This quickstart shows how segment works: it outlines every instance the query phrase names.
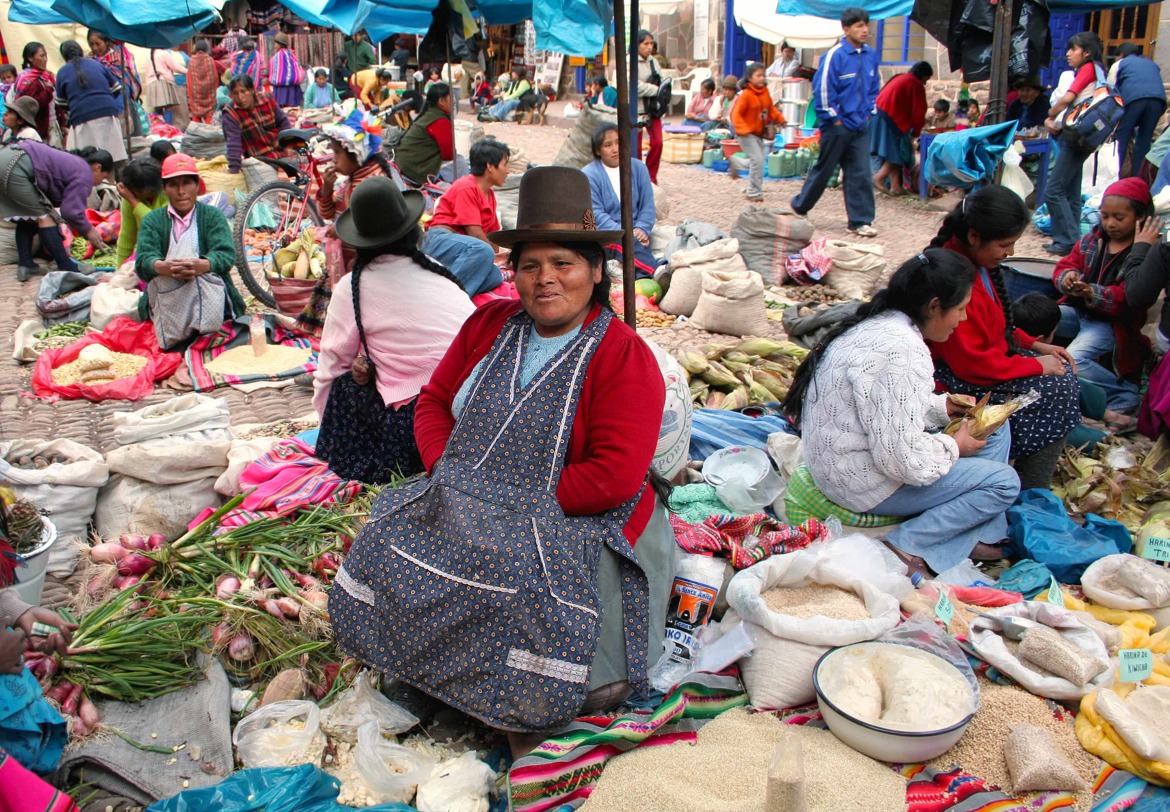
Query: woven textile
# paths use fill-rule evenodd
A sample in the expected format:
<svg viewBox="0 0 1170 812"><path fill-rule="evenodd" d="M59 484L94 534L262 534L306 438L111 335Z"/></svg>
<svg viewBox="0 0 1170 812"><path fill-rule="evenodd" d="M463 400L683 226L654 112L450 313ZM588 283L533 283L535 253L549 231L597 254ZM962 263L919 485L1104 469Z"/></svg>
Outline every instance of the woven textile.
<svg viewBox="0 0 1170 812"><path fill-rule="evenodd" d="M812 518L798 526L784 525L763 512L741 516L725 514L709 516L699 524L689 524L680 517L672 514L670 520L680 547L691 553L718 555L726 558L736 570L743 569L775 555L793 552L804 548L815 542L827 540L828 530L818 519ZM759 540L750 547L743 546L750 536Z"/></svg>
<svg viewBox="0 0 1170 812"><path fill-rule="evenodd" d="M785 495L786 515L790 521L803 522L812 519L826 520L831 516L836 516L846 527L872 528L891 526L903 521L902 517L885 516L869 513L856 513L832 502L818 489L807 466L802 463L796 470L790 480Z"/></svg>

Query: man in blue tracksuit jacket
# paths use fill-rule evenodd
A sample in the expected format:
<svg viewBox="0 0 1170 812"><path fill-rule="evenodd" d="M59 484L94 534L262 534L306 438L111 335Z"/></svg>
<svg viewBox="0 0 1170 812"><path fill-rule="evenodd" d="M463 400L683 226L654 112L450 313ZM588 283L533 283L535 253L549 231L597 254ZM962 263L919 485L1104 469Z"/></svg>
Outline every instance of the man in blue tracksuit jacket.
<svg viewBox="0 0 1170 812"><path fill-rule="evenodd" d="M862 237L874 237L878 232L871 226L875 213L868 126L880 87L879 55L865 44L869 34L869 14L863 8L848 8L840 15L844 37L823 56L813 80L813 96L820 133L820 152L800 192L790 203L796 213L804 215L817 204L837 166L841 167L849 230Z"/></svg>
<svg viewBox="0 0 1170 812"><path fill-rule="evenodd" d="M1122 177L1138 174L1151 144L1157 124L1166 108L1166 94L1159 66L1150 59L1141 56L1138 47L1132 43L1123 43L1119 49L1119 59L1114 68L1116 75L1115 85L1124 105L1124 114L1115 131L1114 140L1119 150L1119 165L1123 165L1132 138L1133 150L1130 171L1122 174Z"/></svg>

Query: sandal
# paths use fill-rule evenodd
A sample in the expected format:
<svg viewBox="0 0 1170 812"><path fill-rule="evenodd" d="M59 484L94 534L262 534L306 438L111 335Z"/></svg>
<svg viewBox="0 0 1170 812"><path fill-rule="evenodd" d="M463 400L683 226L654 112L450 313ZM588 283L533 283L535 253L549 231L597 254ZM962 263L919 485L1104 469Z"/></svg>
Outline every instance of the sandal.
<svg viewBox="0 0 1170 812"><path fill-rule="evenodd" d="M1115 436L1120 436L1129 435L1135 433L1137 429L1137 420L1132 417L1127 417L1125 421L1117 420L1108 420L1102 421L1109 433Z"/></svg>
<svg viewBox="0 0 1170 812"><path fill-rule="evenodd" d="M973 562L985 562L1003 560L1006 556L1003 547L1003 543L993 545L982 542L978 542L969 555Z"/></svg>
<svg viewBox="0 0 1170 812"><path fill-rule="evenodd" d="M908 554L900 550L884 539L880 539L881 543L889 549L907 568L907 577L911 577L916 573L928 578L934 575L922 558Z"/></svg>

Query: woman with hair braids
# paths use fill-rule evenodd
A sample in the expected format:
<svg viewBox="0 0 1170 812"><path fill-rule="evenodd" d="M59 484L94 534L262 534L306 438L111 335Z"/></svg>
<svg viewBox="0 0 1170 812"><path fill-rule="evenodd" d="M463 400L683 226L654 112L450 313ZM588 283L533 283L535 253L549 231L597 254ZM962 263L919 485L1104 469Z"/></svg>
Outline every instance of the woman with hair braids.
<svg viewBox="0 0 1170 812"><path fill-rule="evenodd" d="M22 69L12 90L13 98L28 97L37 101L39 107L35 115L35 127L42 142L49 143L51 121L55 115L60 122L61 113L55 109L56 81L54 74L47 69L48 57L44 47L40 42L30 41L24 47L22 53Z"/></svg>
<svg viewBox="0 0 1170 812"><path fill-rule="evenodd" d="M1079 393L1073 357L1063 348L1042 342L1013 326L1010 301L999 265L1014 253L1014 246L1030 221L1029 211L1017 195L1002 186L987 186L968 196L948 214L931 246L947 248L965 256L978 270L966 321L945 341L928 341L936 361L936 381L948 391L980 397L990 391L993 404L1036 390L1041 396L1040 400L1012 415L1012 454L1023 488L1048 488L1068 432L1080 422Z"/></svg>
<svg viewBox="0 0 1170 812"><path fill-rule="evenodd" d="M392 475L408 476L424 470L414 438L414 409L421 387L426 384L474 306L453 275L418 250L421 233L417 223L424 206L423 195L416 191L401 192L389 177L373 176L361 184L336 223L338 236L357 253L353 271L333 289L321 338L318 368L314 375L314 408L326 424L333 384L342 375L351 374L360 385L372 376L385 408L380 436L360 438L362 448L322 432L315 452L342 477L353 478L357 470L352 456L357 452L377 463L361 475L368 484L385 484Z"/></svg>
<svg viewBox="0 0 1170 812"><path fill-rule="evenodd" d="M970 262L956 253L931 248L909 260L896 271L887 287L858 309L856 315L837 325L801 363L784 406L787 416L801 429L805 460L818 487L834 502L859 512L912 517L892 530L885 542L913 571L943 572L966 559L987 560L1003 557L997 545L1007 536L1005 512L1019 494L1019 478L1007 463L1012 431L1006 426L984 441L971 437L965 419L953 437L940 430L969 408L950 402L945 394L935 394L932 359L926 341L945 342L966 319L976 273Z"/></svg>
<svg viewBox="0 0 1170 812"><path fill-rule="evenodd" d="M107 151L116 163L125 161L128 157L118 118L122 106L118 97L122 91L122 86L112 72L96 60L84 57L81 45L74 41L65 41L60 47L61 57L67 61L58 73L56 104L58 108L67 110L70 127L67 140L71 149L93 147Z"/></svg>
<svg viewBox="0 0 1170 812"><path fill-rule="evenodd" d="M366 179L378 176L392 177L390 165L381 151L382 126L350 101L346 105L353 110L340 123L323 125L322 130L329 140L334 157L333 163L322 170L322 183L318 190L316 200L319 212L326 220L331 220L348 208L353 191ZM334 262L330 254L336 257L336 251L326 253L330 260L327 274L316 286L306 306L298 318L296 329L319 338L322 333L333 288L353 267L356 255L353 249L343 245L341 251L341 263ZM331 230L327 239L336 240L336 233Z"/></svg>

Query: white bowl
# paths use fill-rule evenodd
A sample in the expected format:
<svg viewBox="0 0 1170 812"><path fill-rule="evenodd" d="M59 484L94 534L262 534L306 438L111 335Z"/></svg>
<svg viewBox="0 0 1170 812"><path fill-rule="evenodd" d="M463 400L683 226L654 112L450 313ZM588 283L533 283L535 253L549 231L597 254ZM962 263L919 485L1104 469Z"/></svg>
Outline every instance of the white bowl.
<svg viewBox="0 0 1170 812"><path fill-rule="evenodd" d="M823 655L814 667L813 682L820 711L831 732L850 747L876 760L892 763L907 764L921 763L942 755L959 742L975 712L949 727L939 730L913 732L886 728L874 723L851 716L833 704L822 691L819 678L822 669L833 667L835 655L862 647L881 647L899 645L894 643L864 642L834 649ZM959 670L941 658L918 649L912 650L933 658L944 668L965 679Z"/></svg>
<svg viewBox="0 0 1170 812"><path fill-rule="evenodd" d="M703 475L706 482L714 487L719 498L732 509L744 512L753 512L771 504L783 489L783 482L773 470L770 459L765 452L757 448L745 446L732 446L715 452L703 464Z"/></svg>

